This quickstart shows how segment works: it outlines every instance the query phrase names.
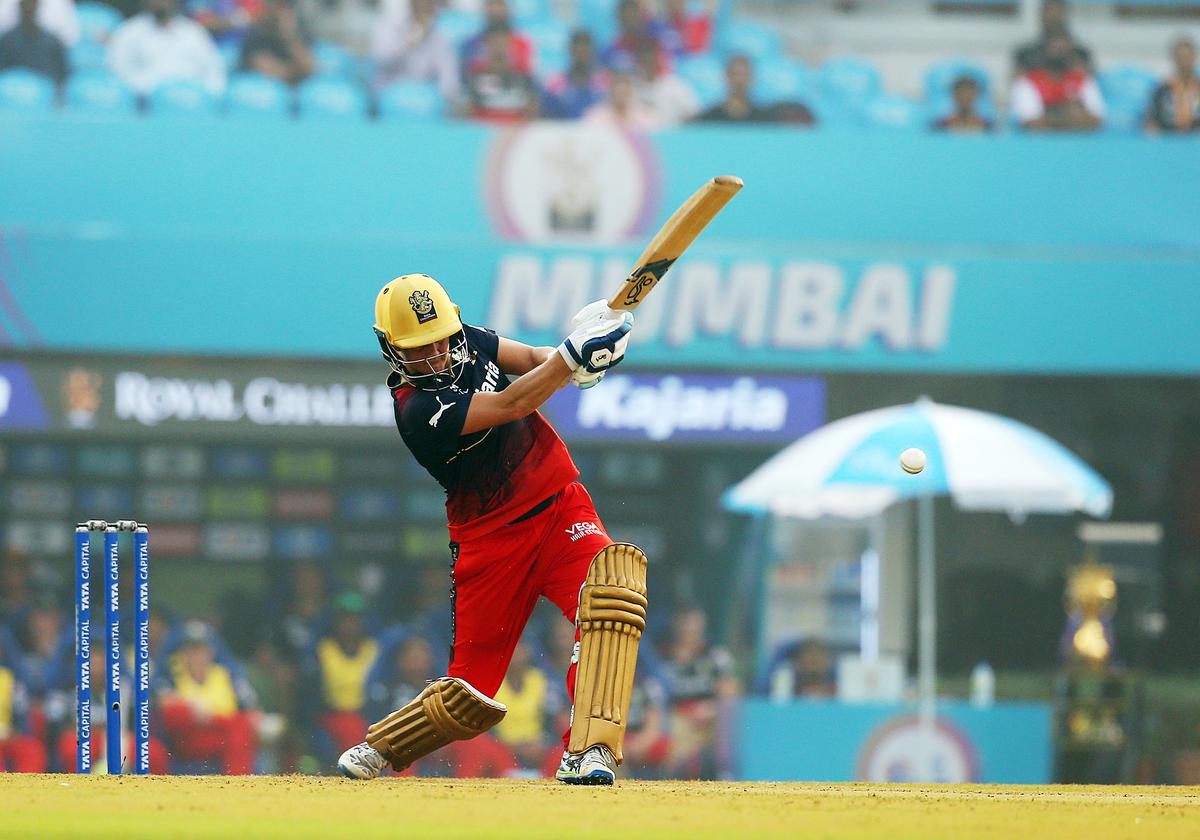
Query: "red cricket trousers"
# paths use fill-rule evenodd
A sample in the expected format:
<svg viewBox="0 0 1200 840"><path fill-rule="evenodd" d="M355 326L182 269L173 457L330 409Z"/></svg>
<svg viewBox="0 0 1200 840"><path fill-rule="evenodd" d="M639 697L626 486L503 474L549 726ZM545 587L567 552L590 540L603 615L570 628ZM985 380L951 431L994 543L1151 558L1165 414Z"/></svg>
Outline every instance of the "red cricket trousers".
<svg viewBox="0 0 1200 840"><path fill-rule="evenodd" d="M594 555L612 543L597 515L591 498L581 483L572 483L557 495L547 509L527 519L500 528L480 538L452 545L452 653L447 675L462 678L487 696L494 697L504 678L514 650L540 595L548 598L574 625L580 591ZM572 663L566 676L568 694L573 698L576 665Z"/></svg>

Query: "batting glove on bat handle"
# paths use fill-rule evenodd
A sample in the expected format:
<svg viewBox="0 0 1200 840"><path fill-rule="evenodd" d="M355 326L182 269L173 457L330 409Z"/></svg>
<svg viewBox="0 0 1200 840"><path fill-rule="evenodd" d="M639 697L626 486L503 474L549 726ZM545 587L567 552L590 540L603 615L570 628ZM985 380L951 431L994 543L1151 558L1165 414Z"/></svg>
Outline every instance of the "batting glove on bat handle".
<svg viewBox="0 0 1200 840"><path fill-rule="evenodd" d="M620 362L624 357L628 341L628 335L633 326L634 319L630 312L622 312L618 318L593 320L577 328L556 349L572 371L582 368L591 373L607 370Z"/></svg>
<svg viewBox="0 0 1200 840"><path fill-rule="evenodd" d="M590 373L581 368L573 373L570 379L571 383L575 384L580 390L587 390L593 387L603 380L606 371L602 371L595 373Z"/></svg>
<svg viewBox="0 0 1200 840"><path fill-rule="evenodd" d="M605 319L614 319L621 316L618 312L609 308L608 300L602 298L588 304L579 310L570 320L570 329L574 330L594 320Z"/></svg>

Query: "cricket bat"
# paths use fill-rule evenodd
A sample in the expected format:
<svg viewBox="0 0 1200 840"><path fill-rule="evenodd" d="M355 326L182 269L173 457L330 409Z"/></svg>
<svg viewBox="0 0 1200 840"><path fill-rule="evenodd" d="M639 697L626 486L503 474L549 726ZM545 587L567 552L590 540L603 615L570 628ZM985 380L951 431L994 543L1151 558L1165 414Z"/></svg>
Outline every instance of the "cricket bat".
<svg viewBox="0 0 1200 840"><path fill-rule="evenodd" d="M634 310L714 217L744 185L742 179L734 176L718 176L707 182L682 204L663 225L650 242L616 294L610 299L609 308L613 310Z"/></svg>

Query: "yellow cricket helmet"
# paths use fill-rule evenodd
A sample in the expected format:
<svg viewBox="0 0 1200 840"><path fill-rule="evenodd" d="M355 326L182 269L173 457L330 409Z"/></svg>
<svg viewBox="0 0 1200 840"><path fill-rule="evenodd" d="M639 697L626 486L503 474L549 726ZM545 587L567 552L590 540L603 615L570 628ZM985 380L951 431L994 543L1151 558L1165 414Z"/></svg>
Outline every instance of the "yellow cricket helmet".
<svg viewBox="0 0 1200 840"><path fill-rule="evenodd" d="M394 348L407 349L431 344L454 335L463 330L458 307L453 304L445 290L434 278L424 274L410 274L398 277L386 284L377 296L375 307L375 333Z"/></svg>

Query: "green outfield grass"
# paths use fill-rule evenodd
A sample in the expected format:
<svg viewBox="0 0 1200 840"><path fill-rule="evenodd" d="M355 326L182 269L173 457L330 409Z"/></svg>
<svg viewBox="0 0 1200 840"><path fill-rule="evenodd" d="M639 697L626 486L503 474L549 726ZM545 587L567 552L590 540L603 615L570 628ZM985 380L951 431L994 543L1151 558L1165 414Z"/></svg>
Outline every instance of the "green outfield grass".
<svg viewBox="0 0 1200 840"><path fill-rule="evenodd" d="M920 839L1079 840L1200 838L1200 788L1130 787L919 786L673 782L624 782L613 788L571 788L544 781L395 779L360 784L339 778L289 777L79 777L70 775L0 775L0 837L78 837L479 838L531 838L629 840L636 838L870 838L874 840Z"/></svg>

